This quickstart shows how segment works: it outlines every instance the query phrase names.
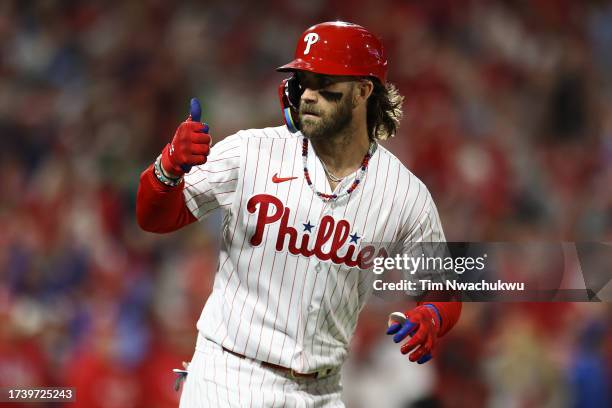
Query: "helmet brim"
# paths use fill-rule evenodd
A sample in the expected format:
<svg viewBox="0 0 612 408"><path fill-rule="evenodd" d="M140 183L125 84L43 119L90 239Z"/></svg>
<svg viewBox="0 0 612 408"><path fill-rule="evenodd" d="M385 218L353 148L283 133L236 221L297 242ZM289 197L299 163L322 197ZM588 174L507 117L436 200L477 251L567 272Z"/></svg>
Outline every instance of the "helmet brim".
<svg viewBox="0 0 612 408"><path fill-rule="evenodd" d="M285 72L306 71L323 75L340 76L371 77L377 78L384 83L385 78L381 77L379 73L369 71L366 69L361 70L361 69L354 67L350 67L343 65L339 65L328 62L326 62L323 67L321 64L316 64L300 58L298 58L276 69L277 72Z"/></svg>
<svg viewBox="0 0 612 408"><path fill-rule="evenodd" d="M295 59L289 63L277 68L276 67L276 71L281 72L292 72L298 70L316 72L312 64L304 60L300 59Z"/></svg>
<svg viewBox="0 0 612 408"><path fill-rule="evenodd" d="M285 65L275 69L280 72L285 72L306 71L318 74L336 76L362 76L360 72L355 72L355 70L345 66L341 66L328 62L324 64L316 64L300 58L298 58ZM363 76L368 75L366 72Z"/></svg>

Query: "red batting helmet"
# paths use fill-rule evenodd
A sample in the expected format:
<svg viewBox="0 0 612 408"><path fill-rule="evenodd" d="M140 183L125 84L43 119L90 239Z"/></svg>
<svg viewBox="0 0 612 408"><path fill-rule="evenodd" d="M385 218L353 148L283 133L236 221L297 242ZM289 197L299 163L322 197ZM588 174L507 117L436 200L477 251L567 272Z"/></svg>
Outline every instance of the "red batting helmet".
<svg viewBox="0 0 612 408"><path fill-rule="evenodd" d="M282 72L307 71L325 75L368 76L377 78L384 85L386 81L387 69L387 62L381 41L364 28L356 24L339 21L318 24L311 27L302 34L296 48L294 60L276 69ZM293 133L299 129L297 110L299 103L299 97L296 93L297 84L294 77L283 81L279 88L279 94L286 124Z"/></svg>
<svg viewBox="0 0 612 408"><path fill-rule="evenodd" d="M377 77L383 85L386 81L387 69L387 61L385 57L381 41L364 28L356 24L345 22L337 21L323 23L312 26L303 33L297 45L293 61L278 68L277 71L292 71L301 70L328 75L369 76Z"/></svg>

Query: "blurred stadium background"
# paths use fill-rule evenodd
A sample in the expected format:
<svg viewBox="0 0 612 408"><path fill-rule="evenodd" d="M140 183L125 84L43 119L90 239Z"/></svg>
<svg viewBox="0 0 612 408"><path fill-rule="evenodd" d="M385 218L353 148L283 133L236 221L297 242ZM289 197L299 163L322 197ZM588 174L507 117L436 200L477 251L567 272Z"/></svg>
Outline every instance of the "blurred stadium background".
<svg viewBox="0 0 612 408"><path fill-rule="evenodd" d="M171 370L190 358L195 343L195 323L211 287L217 256L219 216L166 237L145 233L135 224L134 203L139 174L153 160L187 114L189 97L200 96L215 141L240 129L281 124L276 88L282 76L273 69L291 59L299 33L314 23L338 18L362 24L384 39L390 63L390 78L406 97L401 133L387 146L427 183L438 205L448 241L612 241L612 3L605 1L538 0L530 1L431 1L299 0L171 2L151 0L141 2L7 1L0 3L0 178L0 386L70 385L77 387L78 401L68 407L177 407ZM344 378L347 407L609 407L612 403L612 310L609 303L466 304L460 324L446 337L434 362L421 367L406 362L383 333L390 306L373 301L362 314Z"/></svg>

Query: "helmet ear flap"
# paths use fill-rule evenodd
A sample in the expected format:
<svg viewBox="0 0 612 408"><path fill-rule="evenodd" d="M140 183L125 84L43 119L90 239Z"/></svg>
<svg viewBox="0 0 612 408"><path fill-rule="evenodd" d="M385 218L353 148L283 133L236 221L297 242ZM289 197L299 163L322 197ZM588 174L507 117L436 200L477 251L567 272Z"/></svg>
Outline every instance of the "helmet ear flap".
<svg viewBox="0 0 612 408"><path fill-rule="evenodd" d="M297 132L299 129L298 115L301 91L296 74L291 77L284 79L279 86L278 92L285 122L289 130L293 133Z"/></svg>
<svg viewBox="0 0 612 408"><path fill-rule="evenodd" d="M287 83L286 90L289 101L292 107L297 111L299 110L300 100L301 96L303 92L300 86L298 77L294 74L292 77L288 78Z"/></svg>

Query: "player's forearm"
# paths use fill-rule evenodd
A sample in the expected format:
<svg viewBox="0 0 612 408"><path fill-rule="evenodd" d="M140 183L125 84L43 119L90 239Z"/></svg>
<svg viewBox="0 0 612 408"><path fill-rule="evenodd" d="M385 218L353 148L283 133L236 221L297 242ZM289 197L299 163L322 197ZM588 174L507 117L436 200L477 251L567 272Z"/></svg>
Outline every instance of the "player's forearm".
<svg viewBox="0 0 612 408"><path fill-rule="evenodd" d="M153 170L153 165L151 165L141 174L136 203L136 213L139 226L145 231L157 233L165 233L177 230L197 220L186 206L183 194L184 183L174 187L165 185L157 180Z"/></svg>

